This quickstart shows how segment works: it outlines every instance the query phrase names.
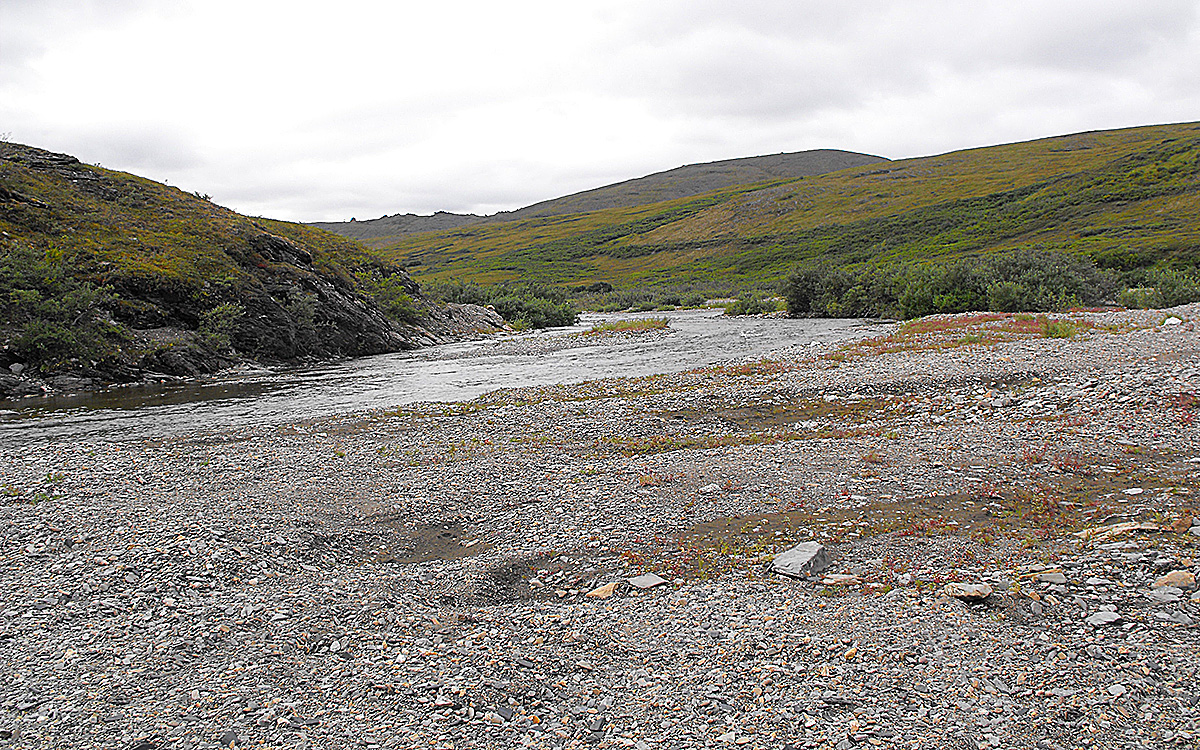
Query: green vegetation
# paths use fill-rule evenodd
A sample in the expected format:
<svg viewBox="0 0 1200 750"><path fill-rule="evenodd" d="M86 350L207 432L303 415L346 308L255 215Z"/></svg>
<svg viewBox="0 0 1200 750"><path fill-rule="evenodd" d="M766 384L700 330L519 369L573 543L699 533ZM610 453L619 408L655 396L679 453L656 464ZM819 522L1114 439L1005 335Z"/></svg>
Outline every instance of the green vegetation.
<svg viewBox="0 0 1200 750"><path fill-rule="evenodd" d="M840 268L828 265L809 266L796 270L785 281L782 289L791 316L852 317L917 317L938 313L955 313L973 310L990 310L1002 312L1059 310L1101 304L1113 287L1089 261L1057 252L1029 248L988 256L908 266Z"/></svg>
<svg viewBox="0 0 1200 750"><path fill-rule="evenodd" d="M860 167L822 175L730 188L679 200L569 215L473 225L450 231L371 240L373 246L423 279L468 279L487 284L524 279L584 288L606 283L615 288L604 309L657 309L667 289L724 289L726 294L773 289L797 269L843 270L860 290L846 299L837 294L820 314L847 314L857 308L885 309L888 296L897 298L890 311L908 315L978 304L1052 309L1085 298L1066 283L1051 282L1055 294L991 266L1006 279L965 296L944 288L950 278L997 254L1013 259L1025 251L1084 262L1095 268L1111 296L1126 288L1155 290L1129 297L1140 304L1170 304L1194 298L1200 248L1200 126L1192 123L1079 134ZM915 285L908 294L894 284L907 281ZM1069 276L1081 271L1059 264Z"/></svg>
<svg viewBox="0 0 1200 750"><path fill-rule="evenodd" d="M639 319L621 320L595 325L591 329L576 335L589 336L611 333L622 333L629 332L633 333L669 329L669 320L665 318L643 318Z"/></svg>
<svg viewBox="0 0 1200 750"><path fill-rule="evenodd" d="M429 316L428 311L421 307L414 298L415 286L407 276L394 273L377 267L356 271L355 277L361 289L373 298L384 313L394 320L404 323L417 324L425 322Z"/></svg>
<svg viewBox="0 0 1200 750"><path fill-rule="evenodd" d="M754 292L748 292L742 294L735 302L725 307L725 315L731 316L748 315L758 315L775 312L779 309L774 300L764 299L761 294Z"/></svg>
<svg viewBox="0 0 1200 750"><path fill-rule="evenodd" d="M223 303L201 313L198 330L206 344L215 349L221 350L230 348L231 343L231 336L238 322L245 314L245 308L239 304L233 303Z"/></svg>
<svg viewBox="0 0 1200 750"><path fill-rule="evenodd" d="M0 246L0 326L9 331L10 348L22 361L58 364L75 357L98 359L104 358L121 335L118 328L99 313L112 299L111 288L75 278L69 271L75 259L66 257L58 245L50 245L41 253L27 245L13 242Z"/></svg>
<svg viewBox="0 0 1200 750"><path fill-rule="evenodd" d="M512 327L519 329L537 329L558 326L573 325L577 319L577 312L568 299L566 291L560 288L534 282L507 283L485 286L471 282L454 281L430 284L425 291L429 296L449 302L493 307Z"/></svg>

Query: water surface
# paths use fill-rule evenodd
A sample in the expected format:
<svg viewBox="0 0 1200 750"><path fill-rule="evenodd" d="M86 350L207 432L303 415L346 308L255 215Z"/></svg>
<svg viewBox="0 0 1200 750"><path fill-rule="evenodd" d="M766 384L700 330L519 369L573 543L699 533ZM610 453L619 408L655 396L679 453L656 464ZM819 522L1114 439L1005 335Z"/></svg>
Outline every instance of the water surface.
<svg viewBox="0 0 1200 750"><path fill-rule="evenodd" d="M571 383L603 378L677 372L738 358L764 356L772 352L822 342L834 342L883 329L879 322L848 320L802 320L723 317L719 311L690 311L641 315L668 318L674 333L664 338L651 336L645 340L565 349L541 355L496 353L504 347L504 339L458 343L423 350L339 361L315 367L169 385L117 388L99 393L0 401L0 446L13 446L48 440L110 440L172 436L196 430L289 421L398 406L418 402L463 402L500 388ZM580 326L524 335L534 337L557 337L584 330L601 321L635 316L583 315Z"/></svg>

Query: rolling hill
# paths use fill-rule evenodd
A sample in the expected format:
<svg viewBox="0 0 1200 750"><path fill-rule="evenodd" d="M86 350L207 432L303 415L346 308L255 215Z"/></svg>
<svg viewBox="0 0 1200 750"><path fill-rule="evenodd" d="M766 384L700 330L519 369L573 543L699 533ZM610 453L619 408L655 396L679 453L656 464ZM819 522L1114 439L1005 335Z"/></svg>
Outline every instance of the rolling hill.
<svg viewBox="0 0 1200 750"><path fill-rule="evenodd" d="M494 223L634 206L689 197L728 187L822 174L847 168L888 161L882 157L830 149L822 149L692 164L534 204L517 210L486 216L440 212L427 216L399 214L372 220L345 222L316 222L312 225L355 239L365 240L424 232L455 229L459 227L484 223Z"/></svg>
<svg viewBox="0 0 1200 750"><path fill-rule="evenodd" d="M438 232L370 238L365 242L422 280L468 280L484 283L532 279L565 286L607 282L619 288L701 285L729 288L776 285L793 267L818 264L845 266L908 264L988 254L1018 248L1051 250L1085 257L1101 267L1122 271L1155 266L1196 267L1200 252L1200 123L1185 123L1082 133L848 168L824 174L725 187L702 194L636 205L469 225Z"/></svg>

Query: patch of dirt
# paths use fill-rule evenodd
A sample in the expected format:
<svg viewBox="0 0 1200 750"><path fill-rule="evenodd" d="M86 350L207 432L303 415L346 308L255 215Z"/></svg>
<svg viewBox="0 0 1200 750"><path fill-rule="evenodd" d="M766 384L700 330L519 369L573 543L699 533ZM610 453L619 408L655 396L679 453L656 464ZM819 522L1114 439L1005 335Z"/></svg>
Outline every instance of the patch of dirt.
<svg viewBox="0 0 1200 750"><path fill-rule="evenodd" d="M488 544L472 539L458 522L445 522L420 525L405 538L379 551L376 558L381 562L391 562L403 564L413 564L436 560L453 560L473 556L489 548Z"/></svg>

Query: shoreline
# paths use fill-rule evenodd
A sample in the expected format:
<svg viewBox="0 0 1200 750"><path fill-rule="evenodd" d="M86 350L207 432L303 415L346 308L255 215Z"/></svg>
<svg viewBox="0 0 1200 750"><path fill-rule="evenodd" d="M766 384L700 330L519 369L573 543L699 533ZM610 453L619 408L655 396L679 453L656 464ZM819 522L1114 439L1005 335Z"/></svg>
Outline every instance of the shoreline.
<svg viewBox="0 0 1200 750"><path fill-rule="evenodd" d="M1200 603L1194 585L1152 587L1164 574L1199 572L1193 519L1200 514L1199 304L1170 310L1063 314L1075 333L1047 339L1019 316L944 315L856 345L665 375L496 391L477 399L155 440L4 448L1 633L6 645L0 736L20 747L188 748L263 742L272 747L855 747L1078 747L1150 747L1196 741ZM837 579L793 580L765 570L774 553L806 539L826 545ZM991 585L985 601L969 604L944 592L951 581ZM1072 534L1124 522L1155 523L1088 543ZM666 582L643 591L627 581L651 572ZM605 583L617 583L609 599L585 596ZM1111 606L1119 617L1109 624L1087 624Z"/></svg>

